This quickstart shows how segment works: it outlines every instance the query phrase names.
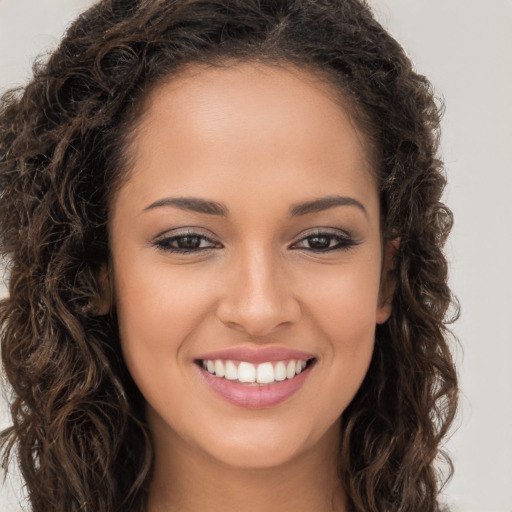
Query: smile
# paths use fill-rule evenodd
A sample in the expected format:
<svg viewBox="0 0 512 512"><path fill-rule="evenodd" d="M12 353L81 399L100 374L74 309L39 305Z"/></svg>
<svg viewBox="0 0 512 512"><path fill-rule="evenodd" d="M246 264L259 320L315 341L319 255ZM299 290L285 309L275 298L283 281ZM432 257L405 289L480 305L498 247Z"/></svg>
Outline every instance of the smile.
<svg viewBox="0 0 512 512"><path fill-rule="evenodd" d="M249 408L270 408L288 400L300 390L308 378L317 361L315 355L304 352L277 347L273 348L267 347L258 350L243 348L233 348L204 354L194 360L195 365L202 380L213 393L222 400L238 407Z"/></svg>
<svg viewBox="0 0 512 512"><path fill-rule="evenodd" d="M262 385L266 385L295 378L298 375L310 364L314 361L314 359L304 360L293 360L269 361L256 364L246 361L238 361L215 359L204 359L200 361L202 367L208 372L216 377L240 383L251 384L255 386Z"/></svg>

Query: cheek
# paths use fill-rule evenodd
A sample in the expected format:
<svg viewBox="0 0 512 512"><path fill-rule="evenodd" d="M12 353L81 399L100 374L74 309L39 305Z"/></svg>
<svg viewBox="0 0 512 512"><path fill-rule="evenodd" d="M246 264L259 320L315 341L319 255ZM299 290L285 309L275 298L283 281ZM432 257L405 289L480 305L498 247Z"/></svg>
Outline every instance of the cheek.
<svg viewBox="0 0 512 512"><path fill-rule="evenodd" d="M315 286L309 286L309 292L303 294L312 318L316 320L319 328L325 332L327 338L348 350L357 350L361 342L368 338L373 339L377 318L380 273L378 264L365 264L361 263L345 268L336 268L317 279Z"/></svg>
<svg viewBox="0 0 512 512"><path fill-rule="evenodd" d="M137 375L144 376L155 374L162 360L166 361L167 369L184 357L187 337L201 322L208 309L208 302L211 297L210 289L214 285L207 280L178 271L170 272L169 266L129 262L121 259L118 264L115 279L116 304L121 342L125 360L136 381ZM130 269L125 274L124 269Z"/></svg>
<svg viewBox="0 0 512 512"><path fill-rule="evenodd" d="M371 360L374 347L380 273L378 264L365 266L352 266L350 272L337 271L316 286L309 289L308 312L315 323L315 327L325 341L325 381L323 385L326 391L325 395L338 404L337 408L341 411L348 405L360 386L365 376ZM334 396L330 395L334 389Z"/></svg>
<svg viewBox="0 0 512 512"><path fill-rule="evenodd" d="M157 337L160 333L164 338L174 334L181 325L186 325L188 320L192 321L201 311L208 298L208 291L214 285L204 278L204 272L201 274L174 268L164 263L157 263L149 258L132 259L120 258L116 265L115 281L116 303L118 309L120 326L129 325L130 329L126 329L126 335L131 335L132 331L139 332L145 336ZM151 325L151 330L145 330Z"/></svg>

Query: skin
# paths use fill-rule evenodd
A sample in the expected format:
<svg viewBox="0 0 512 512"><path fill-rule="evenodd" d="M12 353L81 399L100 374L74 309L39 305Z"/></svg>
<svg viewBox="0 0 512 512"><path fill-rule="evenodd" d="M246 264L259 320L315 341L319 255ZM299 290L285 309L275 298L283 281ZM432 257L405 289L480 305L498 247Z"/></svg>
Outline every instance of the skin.
<svg viewBox="0 0 512 512"><path fill-rule="evenodd" d="M306 70L246 63L214 68L192 66L151 93L132 141L133 167L111 206L110 226L113 284L123 353L130 372L147 401L147 416L155 447L154 475L149 495L148 512L189 511L346 511L346 500L335 472L341 415L361 385L372 356L376 323L386 322L390 313L382 277L382 247L377 186L370 170L369 155L363 138L332 88ZM302 388L285 402L268 408L247 409L225 402L204 383L193 360L203 353L233 347L259 348L264 346L293 348L314 354L317 360ZM226 216L195 212L160 202L168 197L194 197L222 203L229 212ZM291 217L290 209L298 203L334 196L348 197L360 203L335 206ZM200 242L207 249L183 254L168 251L180 242L169 239L189 229L212 240ZM318 229L329 234L320 241L330 247L342 245L340 249L321 252L311 244Z"/></svg>

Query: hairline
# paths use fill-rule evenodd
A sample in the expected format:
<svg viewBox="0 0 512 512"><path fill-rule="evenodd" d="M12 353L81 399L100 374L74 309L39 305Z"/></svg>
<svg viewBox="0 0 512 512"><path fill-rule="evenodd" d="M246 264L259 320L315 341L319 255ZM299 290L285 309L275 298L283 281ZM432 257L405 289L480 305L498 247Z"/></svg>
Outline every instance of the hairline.
<svg viewBox="0 0 512 512"><path fill-rule="evenodd" d="M237 57L222 54L206 60L195 59L180 63L161 77L143 83L143 91L129 107L118 126L120 139L115 182L111 184L108 197L108 208L109 212L121 187L128 181L135 166L137 140L146 114L157 91L188 75L192 76L212 68L230 69L246 64L264 67L275 67L293 73L302 73L301 80L309 78L308 83L318 88L345 112L360 144L366 161L366 169L374 180L380 195L379 162L380 151L368 127L367 116L363 109L353 98L347 87L342 86L343 75L335 71L301 59L282 56L262 56L258 55Z"/></svg>

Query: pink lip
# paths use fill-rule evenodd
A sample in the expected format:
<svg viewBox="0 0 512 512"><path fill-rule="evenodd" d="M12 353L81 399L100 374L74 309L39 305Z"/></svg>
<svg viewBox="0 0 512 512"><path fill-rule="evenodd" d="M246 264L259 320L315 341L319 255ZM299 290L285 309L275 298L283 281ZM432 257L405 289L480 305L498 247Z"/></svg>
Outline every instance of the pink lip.
<svg viewBox="0 0 512 512"><path fill-rule="evenodd" d="M231 348L207 353L199 356L197 359L206 360L214 360L218 359L223 360L244 361L256 364L265 362L290 360L292 359L305 361L316 356L312 354L300 351L277 347L265 347L260 349L238 348Z"/></svg>
<svg viewBox="0 0 512 512"><path fill-rule="evenodd" d="M214 376L202 368L196 365L200 374L210 388L217 394L226 401L236 406L247 408L267 408L278 404L285 401L298 391L303 385L310 374L312 366L309 366L293 378L265 385L253 386L237 382Z"/></svg>

